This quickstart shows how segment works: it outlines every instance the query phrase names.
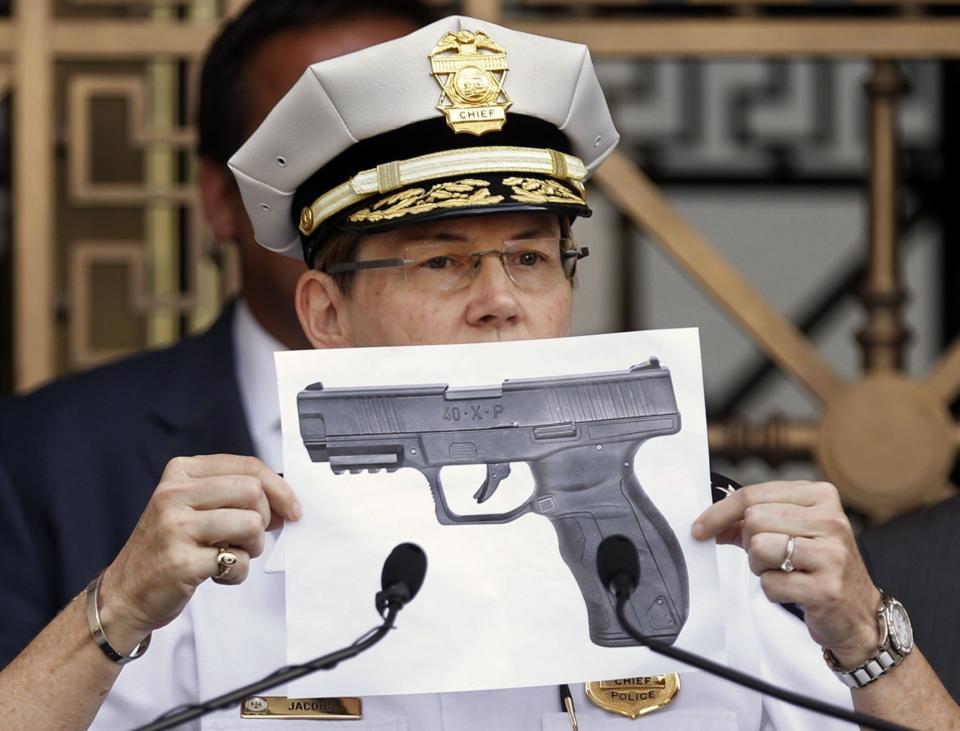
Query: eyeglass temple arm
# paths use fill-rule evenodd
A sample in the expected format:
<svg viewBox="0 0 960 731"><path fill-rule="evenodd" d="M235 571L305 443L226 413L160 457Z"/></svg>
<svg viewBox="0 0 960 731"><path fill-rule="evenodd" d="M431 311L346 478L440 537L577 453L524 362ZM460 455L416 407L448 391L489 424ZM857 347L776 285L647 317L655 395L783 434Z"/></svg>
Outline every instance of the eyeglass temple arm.
<svg viewBox="0 0 960 731"><path fill-rule="evenodd" d="M347 272L353 272L368 269L386 268L402 266L413 262L404 258L391 258L340 263L332 265L326 270L329 275Z"/></svg>

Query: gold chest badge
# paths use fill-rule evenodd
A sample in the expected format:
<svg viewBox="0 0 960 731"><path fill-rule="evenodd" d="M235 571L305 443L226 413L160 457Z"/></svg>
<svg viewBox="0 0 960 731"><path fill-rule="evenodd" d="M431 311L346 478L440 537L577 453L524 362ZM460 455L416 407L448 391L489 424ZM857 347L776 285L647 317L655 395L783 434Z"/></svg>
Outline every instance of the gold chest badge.
<svg viewBox="0 0 960 731"><path fill-rule="evenodd" d="M635 719L640 716L657 710L669 704L679 691L680 679L676 672L664 675L644 676L617 680L593 681L586 684L586 693L591 702L605 710Z"/></svg>
<svg viewBox="0 0 960 731"><path fill-rule="evenodd" d="M429 54L433 75L442 89L437 109L445 115L447 123L455 132L481 135L487 132L501 130L506 120L506 111L512 103L502 87L508 69L506 51L482 31L447 32Z"/></svg>

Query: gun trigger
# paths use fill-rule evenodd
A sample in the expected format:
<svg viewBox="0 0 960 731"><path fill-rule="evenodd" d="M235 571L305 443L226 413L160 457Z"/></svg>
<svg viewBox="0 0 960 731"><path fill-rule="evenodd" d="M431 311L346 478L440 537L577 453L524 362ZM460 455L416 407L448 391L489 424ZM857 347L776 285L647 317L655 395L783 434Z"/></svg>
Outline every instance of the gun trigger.
<svg viewBox="0 0 960 731"><path fill-rule="evenodd" d="M505 463L493 463L487 465L487 476L480 488L473 496L477 503L482 504L492 496L498 488L501 481L509 476L511 471L510 462Z"/></svg>

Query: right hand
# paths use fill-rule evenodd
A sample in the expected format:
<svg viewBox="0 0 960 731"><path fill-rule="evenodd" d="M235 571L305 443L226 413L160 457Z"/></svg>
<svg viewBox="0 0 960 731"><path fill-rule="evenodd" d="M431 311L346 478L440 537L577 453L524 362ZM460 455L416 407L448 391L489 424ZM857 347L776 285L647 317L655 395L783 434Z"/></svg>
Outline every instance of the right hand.
<svg viewBox="0 0 960 731"><path fill-rule="evenodd" d="M199 584L217 573L217 546L227 546L239 559L221 583L240 584L247 577L251 558L261 555L265 531L279 526L283 519L298 520L302 511L290 486L257 458L228 455L212 455L173 459L167 464L160 482L125 546L104 573L100 596L100 612L106 635L118 650L127 653L150 632L171 622L183 609Z"/></svg>

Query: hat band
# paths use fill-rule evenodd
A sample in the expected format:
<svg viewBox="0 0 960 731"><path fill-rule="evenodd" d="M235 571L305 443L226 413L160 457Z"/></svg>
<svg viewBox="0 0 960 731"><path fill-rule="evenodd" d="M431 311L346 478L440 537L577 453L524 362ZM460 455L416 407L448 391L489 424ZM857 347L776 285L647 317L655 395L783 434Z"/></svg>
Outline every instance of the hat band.
<svg viewBox="0 0 960 731"><path fill-rule="evenodd" d="M325 220L375 194L383 194L420 182L458 175L506 172L538 174L569 181L582 193L587 170L582 161L577 157L551 149L504 146L492 146L450 150L388 163L360 172L349 180L317 198L311 205L303 208L300 218L299 230L305 235L311 235Z"/></svg>

